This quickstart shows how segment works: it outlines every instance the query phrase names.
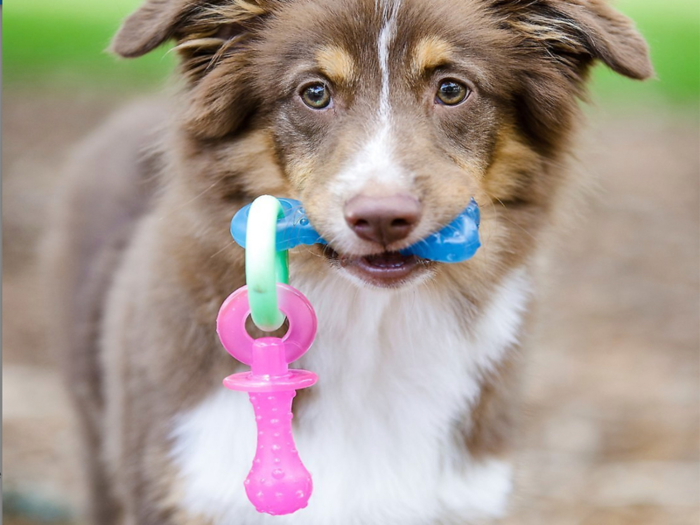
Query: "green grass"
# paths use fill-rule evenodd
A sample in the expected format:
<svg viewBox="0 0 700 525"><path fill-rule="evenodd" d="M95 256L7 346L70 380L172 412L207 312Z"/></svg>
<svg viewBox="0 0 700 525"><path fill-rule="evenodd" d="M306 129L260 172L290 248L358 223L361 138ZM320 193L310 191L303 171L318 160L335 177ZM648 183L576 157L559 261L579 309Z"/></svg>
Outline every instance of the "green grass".
<svg viewBox="0 0 700 525"><path fill-rule="evenodd" d="M120 88L136 84L140 86L153 84L167 76L175 61L175 57L159 50L138 60L120 60L105 51L117 24L112 21L95 21L88 24L78 19L63 14L52 18L42 17L8 16L4 25L4 70L6 82L70 85L74 83L87 82Z"/></svg>
<svg viewBox="0 0 700 525"><path fill-rule="evenodd" d="M119 60L104 51L122 19L139 4L140 0L11 0L5 7L3 28L4 38L4 71L6 84L12 84L71 87L86 83L105 89L139 88L156 85L168 76L175 63L175 57L164 48L137 60ZM700 98L700 3L696 0L622 0L616 3L619 9L633 18L650 44L658 79L644 83L632 82L599 67L594 74L594 98L624 103L655 101L697 105Z"/></svg>
<svg viewBox="0 0 700 525"><path fill-rule="evenodd" d="M121 60L110 54L106 50L122 19L139 4L138 0L110 0L106 2L93 0L16 0L5 6L3 15L3 67L5 83L35 84L44 87L70 88L87 82L103 89L121 90L129 87L139 88L159 83L169 75L175 63L175 57L163 48L136 60Z"/></svg>

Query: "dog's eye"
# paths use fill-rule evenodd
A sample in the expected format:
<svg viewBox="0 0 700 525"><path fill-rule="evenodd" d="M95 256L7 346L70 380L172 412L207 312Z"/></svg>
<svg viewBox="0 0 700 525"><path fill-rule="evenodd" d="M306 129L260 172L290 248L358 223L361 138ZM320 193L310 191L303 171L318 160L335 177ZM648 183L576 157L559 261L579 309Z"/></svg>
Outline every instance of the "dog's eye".
<svg viewBox="0 0 700 525"><path fill-rule="evenodd" d="M319 83L315 83L304 88L301 95L304 102L307 106L313 109L322 109L327 107L330 103L331 99L330 92L326 85Z"/></svg>
<svg viewBox="0 0 700 525"><path fill-rule="evenodd" d="M463 84L453 80L443 80L440 84L436 96L436 103L453 106L458 104L465 100L470 90Z"/></svg>

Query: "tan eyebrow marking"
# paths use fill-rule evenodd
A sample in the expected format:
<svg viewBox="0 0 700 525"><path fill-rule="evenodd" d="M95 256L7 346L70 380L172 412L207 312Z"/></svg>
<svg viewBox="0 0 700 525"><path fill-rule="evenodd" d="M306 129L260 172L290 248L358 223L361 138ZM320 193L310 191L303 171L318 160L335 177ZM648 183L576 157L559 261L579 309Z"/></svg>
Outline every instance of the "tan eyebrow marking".
<svg viewBox="0 0 700 525"><path fill-rule="evenodd" d="M355 62L348 52L344 49L338 46L327 46L319 50L316 55L316 60L322 72L332 81L336 83L350 82L353 78L355 73Z"/></svg>
<svg viewBox="0 0 700 525"><path fill-rule="evenodd" d="M449 61L452 55L453 47L446 41L437 37L432 36L425 37L418 42L414 48L412 65L414 74L420 75L427 70L437 67Z"/></svg>

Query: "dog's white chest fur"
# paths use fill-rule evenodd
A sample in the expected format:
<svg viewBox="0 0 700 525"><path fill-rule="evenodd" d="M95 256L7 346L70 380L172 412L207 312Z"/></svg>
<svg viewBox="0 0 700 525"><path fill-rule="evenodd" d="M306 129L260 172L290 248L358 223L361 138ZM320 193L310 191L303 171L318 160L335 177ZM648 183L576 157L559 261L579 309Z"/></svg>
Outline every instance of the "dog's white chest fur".
<svg viewBox="0 0 700 525"><path fill-rule="evenodd" d="M494 517L503 513L511 487L510 466L496 460L477 462L469 458L453 429L479 395L479 380L515 342L529 293L524 271L516 271L507 278L467 334L458 318L469 315L450 306L449 297L423 286L395 293L361 290L335 275L311 282L295 282L316 307L320 323L317 340L300 365L319 374L319 383L295 412L295 436L300 455L314 478L314 492L307 508L287 517L274 517L258 514L247 500L243 487L255 450L254 416L247 395L219 387L195 409L178 416L174 429L173 457L182 477L185 509L212 519L216 525L298 524L311 525L415 525Z"/></svg>

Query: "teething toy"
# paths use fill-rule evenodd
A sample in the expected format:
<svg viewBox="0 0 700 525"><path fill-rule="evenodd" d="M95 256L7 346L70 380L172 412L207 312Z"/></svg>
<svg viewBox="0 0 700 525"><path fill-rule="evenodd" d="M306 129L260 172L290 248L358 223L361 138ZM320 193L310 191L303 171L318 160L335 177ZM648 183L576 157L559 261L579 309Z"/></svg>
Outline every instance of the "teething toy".
<svg viewBox="0 0 700 525"><path fill-rule="evenodd" d="M292 435L292 401L298 389L309 387L317 381L316 374L303 370L288 370L288 364L302 356L312 343L316 332L316 316L308 300L298 291L288 285L277 284L279 307L289 320L289 328L284 338L267 337L254 340L246 331L245 322L250 312L248 288L244 287L230 295L221 308L217 321L217 331L223 345L230 354L241 362L251 365L251 371L230 375L223 382L228 389L248 392L255 413L257 429L257 449L252 467L244 484L249 499L258 511L276 515L287 514L306 507L312 491L312 478L300 460Z"/></svg>
<svg viewBox="0 0 700 525"><path fill-rule="evenodd" d="M273 331L279 328L284 321L284 316L277 307L277 282L288 283L288 257L286 249L280 249L276 247L277 227L277 220L283 216L283 209L279 200L270 196L261 196L248 206L248 219L243 226L244 232L248 230L250 242L245 253L245 261L246 281L249 287L249 299L251 306L251 316L255 324L264 331Z"/></svg>
<svg viewBox="0 0 700 525"><path fill-rule="evenodd" d="M480 221L479 207L472 198L469 205L454 219L446 226L415 244L401 251L402 255L413 255L438 262L455 263L464 261L472 257L480 246L478 230ZM282 211L276 223L276 249L280 252L288 250L300 245L327 244L310 223L304 209L299 201L291 199L279 199ZM246 205L235 215L231 223L231 233L236 242L246 248L246 231L251 205Z"/></svg>
<svg viewBox="0 0 700 525"><path fill-rule="evenodd" d="M288 285L288 250L300 245L328 244L311 225L300 201L263 196L240 210L231 221L231 233L237 243L246 249L246 285L233 293L222 304L217 320L217 332L224 347L230 355L251 367L250 371L230 375L224 379L224 386L232 390L248 392L255 414L257 430L257 448L251 469L244 483L246 494L257 510L273 515L289 514L307 506L313 487L311 475L302 463L295 446L292 431L292 402L297 390L311 386L319 379L313 372L288 368L289 364L301 357L310 347L316 334L317 320L311 304L299 291ZM442 262L460 262L471 258L479 247L479 210L474 199L448 226L400 252ZM245 322L249 315L260 330L271 332L281 327L286 316L289 322L288 332L283 338L269 337L254 339L246 332Z"/></svg>
<svg viewBox="0 0 700 525"><path fill-rule="evenodd" d="M452 263L461 262L472 258L480 246L479 234L480 214L478 206L472 197L468 206L451 222L445 227L406 249L400 251L404 255L415 255L422 258L439 262Z"/></svg>
<svg viewBox="0 0 700 525"><path fill-rule="evenodd" d="M299 245L312 245L318 243L327 244L311 225L300 201L285 198L278 199L282 211L276 223L276 251L283 251L291 249ZM242 247L246 249L247 229L252 203L245 206L234 215L231 224L231 233L235 241Z"/></svg>
<svg viewBox="0 0 700 525"><path fill-rule="evenodd" d="M221 306L217 320L217 332L222 344L229 354L240 361L251 366L252 370L227 376L223 382L227 389L248 392L255 413L257 432L257 448L251 469L244 483L246 494L257 510L273 515L289 514L307 506L312 490L311 475L304 466L295 447L292 431L292 402L297 390L311 386L318 380L316 374L303 370L290 370L287 365L301 357L308 349L314 340L317 324L316 316L308 300L297 290L286 284L288 277L288 260L286 251L276 250L276 221L283 211L275 197L264 196L256 199L251 207L246 227L250 241L246 251L246 279L248 284L231 294ZM286 316L289 321L288 331L283 338L269 337L254 339L247 333L245 324L249 314L255 324L264 331L273 331L281 326Z"/></svg>

